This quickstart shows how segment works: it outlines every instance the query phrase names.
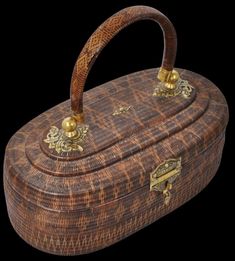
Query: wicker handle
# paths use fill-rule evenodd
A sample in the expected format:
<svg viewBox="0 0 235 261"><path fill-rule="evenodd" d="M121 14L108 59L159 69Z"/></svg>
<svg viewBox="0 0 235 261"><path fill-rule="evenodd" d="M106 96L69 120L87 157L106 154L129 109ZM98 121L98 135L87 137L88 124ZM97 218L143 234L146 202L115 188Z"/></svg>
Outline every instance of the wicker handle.
<svg viewBox="0 0 235 261"><path fill-rule="evenodd" d="M144 20L153 20L159 24L164 34L164 51L161 68L161 75L158 75L158 78L163 81L168 77L169 79L169 73L172 72L175 60L177 47L177 39L175 29L169 19L156 9L146 6L133 6L122 10L113 15L97 28L97 29L88 40L81 52L75 65L72 76L70 93L71 97L71 107L78 122L83 122L83 90L88 75L91 68L101 51L110 41L116 34L129 25L137 21Z"/></svg>

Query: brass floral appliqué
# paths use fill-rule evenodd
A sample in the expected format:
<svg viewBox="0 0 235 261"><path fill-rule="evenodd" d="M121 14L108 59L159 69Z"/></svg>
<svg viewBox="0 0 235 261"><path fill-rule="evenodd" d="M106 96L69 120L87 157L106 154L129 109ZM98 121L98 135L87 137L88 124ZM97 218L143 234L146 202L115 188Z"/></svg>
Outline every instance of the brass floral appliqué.
<svg viewBox="0 0 235 261"><path fill-rule="evenodd" d="M127 113L132 107L133 106L129 106L125 107L123 106L121 107L120 107L113 112L112 115L115 116L125 113Z"/></svg>
<svg viewBox="0 0 235 261"><path fill-rule="evenodd" d="M171 89L166 87L163 82L158 83L155 87L153 92L153 96L162 96L166 97L182 95L185 98L189 98L194 88L192 85L191 86L187 80L179 79L177 83L176 82L176 87Z"/></svg>
<svg viewBox="0 0 235 261"><path fill-rule="evenodd" d="M83 148L82 145L87 134L89 128L86 124L82 126L78 126L77 129L77 133L75 137L70 138L66 136L63 129L60 129L55 126L52 126L47 135L47 137L48 138L44 139L44 142L49 144L49 149L56 149L54 150L58 153L66 152L77 151L83 152Z"/></svg>

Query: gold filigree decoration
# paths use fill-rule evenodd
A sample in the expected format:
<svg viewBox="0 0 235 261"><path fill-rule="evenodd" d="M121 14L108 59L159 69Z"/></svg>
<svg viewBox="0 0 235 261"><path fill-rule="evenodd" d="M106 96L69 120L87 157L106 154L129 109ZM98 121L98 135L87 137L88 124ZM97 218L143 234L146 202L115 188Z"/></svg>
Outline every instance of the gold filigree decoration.
<svg viewBox="0 0 235 261"><path fill-rule="evenodd" d="M152 95L155 96L161 96L168 97L181 95L185 98L189 98L194 88L193 86L189 84L187 80L184 80L180 78L176 84L175 88L167 88L163 82L159 82L155 87Z"/></svg>
<svg viewBox="0 0 235 261"><path fill-rule="evenodd" d="M59 153L65 152L78 151L82 152L83 150L82 144L83 144L89 128L86 124L82 126L78 126L76 129L77 133L74 137L70 137L66 136L64 130L62 129L57 128L56 126L52 126L47 135L47 138L43 140L45 141L44 142L49 144L49 149L55 149L56 152Z"/></svg>
<svg viewBox="0 0 235 261"><path fill-rule="evenodd" d="M128 107L120 107L111 114L114 116L116 116L121 114L126 113L131 109L131 106L126 106Z"/></svg>

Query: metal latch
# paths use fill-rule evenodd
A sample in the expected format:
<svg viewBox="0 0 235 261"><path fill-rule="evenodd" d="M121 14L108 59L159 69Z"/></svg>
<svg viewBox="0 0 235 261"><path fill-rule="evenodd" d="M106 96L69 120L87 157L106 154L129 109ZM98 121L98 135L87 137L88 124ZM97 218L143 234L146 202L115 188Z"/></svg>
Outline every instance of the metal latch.
<svg viewBox="0 0 235 261"><path fill-rule="evenodd" d="M167 205L169 204L171 198L171 194L170 190L171 190L173 185L172 184L181 173L181 168L182 170L181 163L181 157L179 158L173 159L169 159L165 161L156 168L150 175L150 191L157 191L162 192L162 193L164 197L164 204Z"/></svg>

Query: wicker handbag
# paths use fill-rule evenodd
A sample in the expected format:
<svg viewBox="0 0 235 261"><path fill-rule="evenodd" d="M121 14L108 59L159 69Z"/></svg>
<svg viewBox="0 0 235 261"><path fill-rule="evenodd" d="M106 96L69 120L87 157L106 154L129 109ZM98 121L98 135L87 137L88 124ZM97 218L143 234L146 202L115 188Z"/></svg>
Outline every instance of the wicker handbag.
<svg viewBox="0 0 235 261"><path fill-rule="evenodd" d="M26 242L43 251L60 255L76 255L92 252L108 246L122 239L148 225L177 208L200 192L209 182L215 174L220 163L224 143L225 131L228 120L228 110L225 98L214 84L198 74L182 69L173 69L175 60L177 40L173 25L162 13L150 7L144 6L134 6L122 10L105 21L90 37L80 54L74 68L71 83L71 99L60 104L43 113L22 127L10 140L6 149L4 169L4 187L9 217L15 230ZM90 69L101 51L117 33L127 26L137 21L147 19L153 20L161 26L164 34L164 52L161 67L141 71L116 79L83 93L84 86Z"/></svg>

